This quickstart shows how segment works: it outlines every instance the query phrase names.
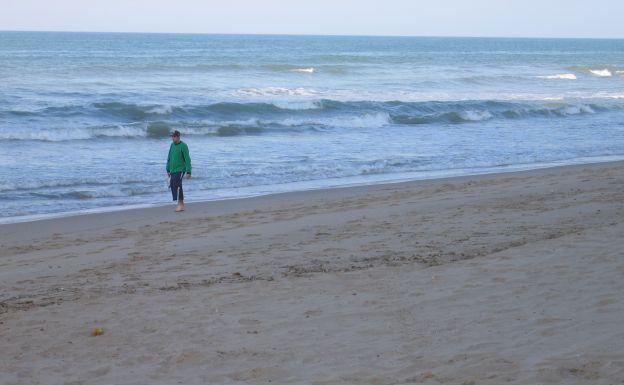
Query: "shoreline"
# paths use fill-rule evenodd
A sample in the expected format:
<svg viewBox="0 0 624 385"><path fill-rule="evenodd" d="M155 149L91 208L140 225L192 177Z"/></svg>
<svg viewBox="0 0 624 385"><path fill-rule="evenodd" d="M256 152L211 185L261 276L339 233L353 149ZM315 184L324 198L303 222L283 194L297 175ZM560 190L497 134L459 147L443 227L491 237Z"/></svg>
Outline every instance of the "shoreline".
<svg viewBox="0 0 624 385"><path fill-rule="evenodd" d="M512 173L563 167L610 163L624 161L624 155L579 158L568 160L528 164L508 165L468 169L440 170L424 172L418 172L421 177L413 176L417 173L403 173L374 175L371 181L344 183L344 180L354 180L363 177L361 176L325 179L327 180L295 182L284 184L261 186L253 186L254 188L265 187L266 192L259 192L233 196L219 197L212 199L205 199L191 200L186 204L196 204L253 198L272 195L294 193L310 191L361 187L401 183L442 180L447 179ZM52 220L61 218L136 210L149 209L161 207L169 207L171 203L156 203L151 203L115 206L106 206L74 211L51 213L21 215L10 217L0 217L0 226L23 223ZM280 189L280 187L293 185L312 186L292 189ZM328 184L325 182L342 180L343 183ZM413 175L402 177L398 175ZM387 178L376 179L383 176Z"/></svg>
<svg viewBox="0 0 624 385"><path fill-rule="evenodd" d="M116 224L139 223L144 223L164 215L171 215L170 220L180 220L200 217L204 215L227 213L257 205L272 204L281 200L292 201L304 201L309 197L317 197L325 194L350 195L359 195L378 190L384 190L390 188L416 188L451 182L459 183L515 176L530 175L560 170L561 171L595 167L624 165L624 160L616 160L591 163L569 164L564 165L511 171L484 173L426 179L413 179L367 184L340 186L270 193L241 197L235 197L211 200L193 201L186 203L187 209L183 214L173 212L173 204L149 204L139 207L116 206L111 210L96 211L89 213L80 212L66 213L38 219L23 221L0 223L0 239L26 234L34 228L49 234L58 222L70 226L70 231L78 231L85 228L90 228L89 224L93 218L100 228L102 223L110 227Z"/></svg>

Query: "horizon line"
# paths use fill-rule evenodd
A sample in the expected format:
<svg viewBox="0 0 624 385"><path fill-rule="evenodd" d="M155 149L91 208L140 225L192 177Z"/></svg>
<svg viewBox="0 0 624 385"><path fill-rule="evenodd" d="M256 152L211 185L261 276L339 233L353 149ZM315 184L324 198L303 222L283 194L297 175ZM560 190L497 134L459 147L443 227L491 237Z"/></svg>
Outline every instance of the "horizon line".
<svg viewBox="0 0 624 385"><path fill-rule="evenodd" d="M376 37L417 38L455 38L478 39L574 39L578 40L582 39L589 40L624 40L624 37L607 37L567 36L563 37L559 36L523 36L519 35L507 36L489 36L467 35L414 35L382 34L378 35L370 34L326 34L304 33L245 33L223 32L169 32L161 31L157 32L151 31L101 31L79 30L41 30L19 29L8 30L0 29L0 33L24 32L27 33L86 33L103 34L107 33L114 34L144 34L167 35L198 35L241 36L281 36L304 37Z"/></svg>

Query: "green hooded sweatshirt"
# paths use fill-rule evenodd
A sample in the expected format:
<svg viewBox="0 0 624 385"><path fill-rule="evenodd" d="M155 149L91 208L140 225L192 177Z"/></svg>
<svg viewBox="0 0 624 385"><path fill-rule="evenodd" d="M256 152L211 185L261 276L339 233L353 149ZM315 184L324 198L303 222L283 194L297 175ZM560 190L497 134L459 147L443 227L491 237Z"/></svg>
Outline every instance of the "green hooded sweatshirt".
<svg viewBox="0 0 624 385"><path fill-rule="evenodd" d="M170 147L167 161L166 170L169 173L181 172L185 172L190 174L192 169L191 164L191 160L188 147L186 143L181 141L178 143L171 143Z"/></svg>

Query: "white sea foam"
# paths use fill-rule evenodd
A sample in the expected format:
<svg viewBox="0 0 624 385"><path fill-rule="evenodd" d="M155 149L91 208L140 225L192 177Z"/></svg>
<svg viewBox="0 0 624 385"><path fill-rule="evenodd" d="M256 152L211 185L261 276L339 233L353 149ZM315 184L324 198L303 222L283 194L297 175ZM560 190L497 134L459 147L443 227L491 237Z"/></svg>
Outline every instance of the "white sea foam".
<svg viewBox="0 0 624 385"><path fill-rule="evenodd" d="M320 104L315 101L311 100L290 100L286 101L272 101L271 103L276 106L280 108L291 110L306 110L319 109L321 108Z"/></svg>
<svg viewBox="0 0 624 385"><path fill-rule="evenodd" d="M78 187L85 189L90 188L94 188L98 185L110 184L115 186L135 184L148 184L156 182L150 175L142 176L132 175L131 177L117 176L113 177L109 176L106 182L94 176L88 177L79 177L67 180L58 179L54 180L35 181L26 179L13 180L0 183L0 192L22 190L32 190L49 189L60 190L69 188L74 189Z"/></svg>
<svg viewBox="0 0 624 385"><path fill-rule="evenodd" d="M563 74L550 75L542 76L538 76L538 78L546 79L561 80L576 80L577 76L574 74L568 73Z"/></svg>
<svg viewBox="0 0 624 385"><path fill-rule="evenodd" d="M482 121L487 120L492 118L494 116L488 111L467 110L469 111L463 111L460 115L464 120L471 121Z"/></svg>
<svg viewBox="0 0 624 385"><path fill-rule="evenodd" d="M381 113L367 113L360 115L333 117L316 117L261 119L252 119L232 121L202 121L203 126L199 127L189 127L184 130L185 134L198 135L211 134L217 132L219 128L223 127L234 126L243 128L248 127L268 126L275 125L285 127L314 126L320 126L344 128L375 128L390 124L391 119L389 114L380 112Z"/></svg>
<svg viewBox="0 0 624 385"><path fill-rule="evenodd" d="M563 113L566 115L591 114L595 113L595 112L590 106L584 105L579 105L577 106L568 106L563 109Z"/></svg>
<svg viewBox="0 0 624 385"><path fill-rule="evenodd" d="M333 126L337 127L354 128L375 128L390 124L391 120L389 114L385 113L376 113L372 114L367 114L346 118L342 118L326 119L326 123Z"/></svg>
<svg viewBox="0 0 624 385"><path fill-rule="evenodd" d="M292 72L309 73L313 73L315 72L315 68L311 67L307 68L299 68L291 70Z"/></svg>
<svg viewBox="0 0 624 385"><path fill-rule="evenodd" d="M144 137L148 135L144 128L118 125L120 126L85 128L46 129L42 130L24 131L19 130L8 132L0 132L0 139L15 140L26 140L47 141L52 142L70 140L82 140L91 139L97 137Z"/></svg>
<svg viewBox="0 0 624 385"><path fill-rule="evenodd" d="M589 70L590 73L596 76L601 77L610 77L612 76L612 72L608 69L604 68L606 69L603 69Z"/></svg>
<svg viewBox="0 0 624 385"><path fill-rule="evenodd" d="M146 111L147 113L158 114L166 115L167 114L171 114L172 110L172 107L170 106L155 106Z"/></svg>
<svg viewBox="0 0 624 385"><path fill-rule="evenodd" d="M104 187L84 189L77 189L67 193L61 195L79 199L105 198L108 197L123 197L131 195L134 195L132 189L127 189L127 191L123 191L117 186L108 186Z"/></svg>
<svg viewBox="0 0 624 385"><path fill-rule="evenodd" d="M91 136L117 137L142 137L147 135L147 131L143 127L139 127L135 126L134 127L118 125L118 126L101 129L91 129Z"/></svg>
<svg viewBox="0 0 624 385"><path fill-rule="evenodd" d="M367 113L362 115L352 116L332 117L309 119L288 118L278 122L277 123L288 126L317 125L321 125L329 127L352 128L375 128L390 124L391 119L388 113Z"/></svg>
<svg viewBox="0 0 624 385"><path fill-rule="evenodd" d="M50 141L79 140L77 139L88 139L93 138L91 134L85 130L77 130L51 130L29 131L26 132L22 131L0 132L0 139L11 140L27 140Z"/></svg>
<svg viewBox="0 0 624 385"><path fill-rule="evenodd" d="M306 96L316 96L320 94L318 91L301 87L296 88L276 87L266 87L264 88L250 88L242 89L235 91L235 95L240 96Z"/></svg>

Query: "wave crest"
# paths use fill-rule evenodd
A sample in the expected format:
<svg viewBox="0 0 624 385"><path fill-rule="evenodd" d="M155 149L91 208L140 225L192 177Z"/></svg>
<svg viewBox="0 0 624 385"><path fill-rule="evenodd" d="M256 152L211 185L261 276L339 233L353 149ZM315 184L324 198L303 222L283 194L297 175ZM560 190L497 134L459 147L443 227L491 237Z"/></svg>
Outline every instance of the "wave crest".
<svg viewBox="0 0 624 385"><path fill-rule="evenodd" d="M291 70L292 72L309 73L313 73L315 72L315 68L311 67L307 68L298 68Z"/></svg>
<svg viewBox="0 0 624 385"><path fill-rule="evenodd" d="M0 131L0 139L53 141L124 137L129 138L164 138L174 129L178 129L186 135L205 135L230 136L276 132L297 132L332 129L369 129L382 128L390 124L409 125L432 124L467 124L499 119L555 118L598 113L603 111L624 110L622 99L607 95L599 99L570 101L560 100L529 101L525 102L499 101L408 102L398 101L367 101L347 102L325 99L292 105L288 103L242 103L224 102L205 105L190 105L156 108L160 114L148 114L156 107L119 103L98 104L97 108L107 108L113 111L134 114L138 111L144 111L146 117L138 121L128 120L115 124L89 124L78 121L79 127L64 127L66 119L55 120L47 119L46 112L39 119L43 128L14 128ZM88 110L91 106L68 107L62 111L66 113L73 108L77 111ZM99 115L89 121L98 121ZM55 128L54 121L61 125Z"/></svg>
<svg viewBox="0 0 624 385"><path fill-rule="evenodd" d="M610 77L612 76L612 72L608 69L604 68L606 69L601 69L589 70L590 73L596 76L601 77Z"/></svg>
<svg viewBox="0 0 624 385"><path fill-rule="evenodd" d="M538 76L538 78L556 80L577 80L577 76L574 74L570 73L567 73L563 74L550 75L542 76Z"/></svg>

